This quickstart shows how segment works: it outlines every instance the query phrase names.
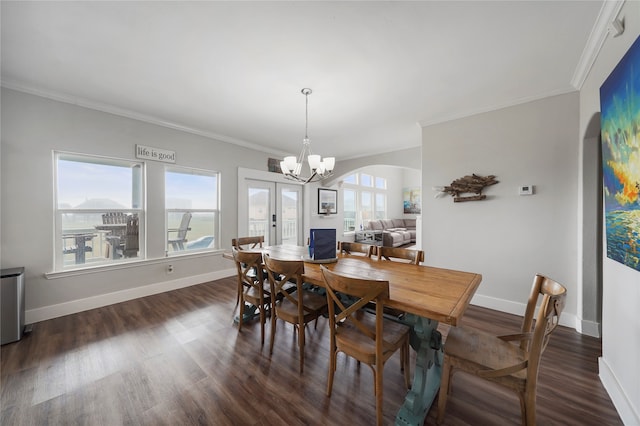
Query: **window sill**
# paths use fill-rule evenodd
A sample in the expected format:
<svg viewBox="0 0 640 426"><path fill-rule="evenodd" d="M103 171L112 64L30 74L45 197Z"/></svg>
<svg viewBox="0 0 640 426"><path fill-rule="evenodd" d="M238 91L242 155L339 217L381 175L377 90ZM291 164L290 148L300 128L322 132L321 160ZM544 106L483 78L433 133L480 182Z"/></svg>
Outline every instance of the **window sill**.
<svg viewBox="0 0 640 426"><path fill-rule="evenodd" d="M214 249L207 251L199 251L190 253L175 255L170 255L166 257L151 259L143 259L117 262L119 263L104 264L93 266L87 266L80 268L68 269L60 271L49 272L44 274L46 279L54 279L92 274L139 267L144 266L158 264L163 264L167 263L169 259L206 257L214 255L220 256L224 253L224 249Z"/></svg>

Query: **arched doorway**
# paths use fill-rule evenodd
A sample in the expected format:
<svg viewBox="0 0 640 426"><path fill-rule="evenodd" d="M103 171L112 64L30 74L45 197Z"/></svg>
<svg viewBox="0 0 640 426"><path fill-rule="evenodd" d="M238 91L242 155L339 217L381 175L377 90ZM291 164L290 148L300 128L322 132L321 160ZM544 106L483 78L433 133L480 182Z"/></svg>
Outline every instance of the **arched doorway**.
<svg viewBox="0 0 640 426"><path fill-rule="evenodd" d="M591 118L582 141L582 203L581 207L582 225L579 231L582 237L581 242L581 272L582 293L578 303L582 310L581 315L581 333L597 337L601 337L602 303L602 251L603 247L602 200L602 178L600 124L600 113L596 113Z"/></svg>

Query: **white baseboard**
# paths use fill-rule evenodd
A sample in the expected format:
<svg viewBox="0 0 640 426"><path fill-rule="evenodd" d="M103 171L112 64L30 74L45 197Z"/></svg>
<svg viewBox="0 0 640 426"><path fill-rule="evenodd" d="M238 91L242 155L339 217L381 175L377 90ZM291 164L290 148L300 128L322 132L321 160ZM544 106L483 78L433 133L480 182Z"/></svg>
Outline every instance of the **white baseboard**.
<svg viewBox="0 0 640 426"><path fill-rule="evenodd" d="M130 300L186 287L227 277L237 275L237 270L232 268L195 276L191 276L170 281L143 286L101 295L38 308L25 311L25 323L29 324L80 312Z"/></svg>
<svg viewBox="0 0 640 426"><path fill-rule="evenodd" d="M516 315L523 316L526 309L526 304L477 294L471 299L471 304L508 313ZM578 325L579 323L576 315L563 312L560 319L560 325L566 326L574 329L578 331Z"/></svg>
<svg viewBox="0 0 640 426"><path fill-rule="evenodd" d="M592 337L601 338L601 324L593 321L580 320L581 329L576 330L581 333Z"/></svg>
<svg viewBox="0 0 640 426"><path fill-rule="evenodd" d="M599 376L602 383L610 397L624 425L640 425L640 415L637 411L640 407L634 407L630 399L621 386L619 381L609 366L605 358L601 356L598 360L599 364Z"/></svg>

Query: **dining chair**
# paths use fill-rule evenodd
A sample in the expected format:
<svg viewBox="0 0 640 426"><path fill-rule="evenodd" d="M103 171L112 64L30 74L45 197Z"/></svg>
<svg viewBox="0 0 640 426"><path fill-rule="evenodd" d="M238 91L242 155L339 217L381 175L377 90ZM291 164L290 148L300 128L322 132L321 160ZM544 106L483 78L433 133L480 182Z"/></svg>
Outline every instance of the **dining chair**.
<svg viewBox="0 0 640 426"><path fill-rule="evenodd" d="M304 261L289 261L274 259L265 253L263 257L271 288L272 304L270 350L271 355L273 351L277 319L281 319L293 325L298 334L299 358L299 371L303 372L304 361L305 327L307 323L315 320L317 325L317 318L327 312L327 301L324 295L304 289L302 277L304 270ZM287 290L291 283L295 283L295 291L291 292Z"/></svg>
<svg viewBox="0 0 640 426"><path fill-rule="evenodd" d="M234 247L232 251L237 270L237 285L239 308L238 331L240 332L242 328L246 306L247 303L254 306L259 310L261 330L261 345L264 345L264 341L266 317L266 313L271 307L271 300L270 285L263 275L262 262L262 253L243 250L241 251Z"/></svg>
<svg viewBox="0 0 640 426"><path fill-rule="evenodd" d="M443 421L448 395L451 391L451 378L456 371L463 371L511 389L517 393L520 400L522 423L527 426L535 426L537 377L542 355L549 341L551 334L557 326L565 304L566 288L550 278L536 273L528 301L520 333L507 335L497 336L469 327L452 327L446 339L444 349L444 358L438 404L438 424ZM542 299L536 316L534 322L534 314L538 300Z"/></svg>
<svg viewBox="0 0 640 426"><path fill-rule="evenodd" d="M238 250L251 249L262 248L264 241L264 236L253 236L249 237L241 237L232 239L232 247L236 247ZM250 247L244 247L248 245Z"/></svg>
<svg viewBox="0 0 640 426"><path fill-rule="evenodd" d="M168 229L168 233L175 232L176 236L173 238L168 238L168 244L171 244L174 251L183 250L185 249L184 244L187 240L186 235L190 229L189 225L192 218L192 213L186 211L182 216L180 224L178 228L174 229Z"/></svg>
<svg viewBox="0 0 640 426"><path fill-rule="evenodd" d="M400 261L407 263L418 265L424 261L424 251L420 250L395 247L381 246L377 247L378 261ZM388 307L384 307L384 313L389 316L400 320L405 314L405 312L398 309ZM371 303L368 308L371 309Z"/></svg>
<svg viewBox="0 0 640 426"><path fill-rule="evenodd" d="M377 253L376 249L377 247L369 244L365 244L352 242L339 241L338 244L338 249L339 253L350 254L363 254L367 257L371 257Z"/></svg>
<svg viewBox="0 0 640 426"><path fill-rule="evenodd" d="M391 247L381 246L377 248L378 260L395 260L400 259L410 261L407 263L410 263L418 265L422 262L424 262L424 251L422 250L411 249L396 247Z"/></svg>
<svg viewBox="0 0 640 426"><path fill-rule="evenodd" d="M325 281L329 316L330 340L330 358L327 388L327 396L331 396L335 372L337 365L337 353L342 352L371 367L374 377L374 391L376 398L376 416L378 426L383 424L383 374L384 364L396 351L400 350L400 359L406 386L410 389L409 366L409 326L383 318L383 302L389 298L389 282L348 277L331 271L322 265L321 270ZM347 307L342 303L340 294L349 295L355 302ZM375 315L360 309L372 302L376 305Z"/></svg>
<svg viewBox="0 0 640 426"><path fill-rule="evenodd" d="M232 239L232 248L236 248L238 250L243 250L262 249L264 241L264 236L252 236L250 237L241 237ZM238 292L236 303L236 308L240 300L240 295ZM263 270L263 275L266 279L267 275L266 270Z"/></svg>

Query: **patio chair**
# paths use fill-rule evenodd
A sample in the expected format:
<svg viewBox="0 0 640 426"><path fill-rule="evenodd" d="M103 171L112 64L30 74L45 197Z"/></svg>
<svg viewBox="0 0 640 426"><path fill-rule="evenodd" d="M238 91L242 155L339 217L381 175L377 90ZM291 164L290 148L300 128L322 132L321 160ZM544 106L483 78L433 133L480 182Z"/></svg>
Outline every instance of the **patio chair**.
<svg viewBox="0 0 640 426"><path fill-rule="evenodd" d="M189 230L192 230L189 226L192 217L191 213L188 212L183 214L180 225L177 229L169 229L168 233L176 232L175 238L168 238L168 243L171 244L174 251L183 250L185 249L184 245L187 241L186 235Z"/></svg>

